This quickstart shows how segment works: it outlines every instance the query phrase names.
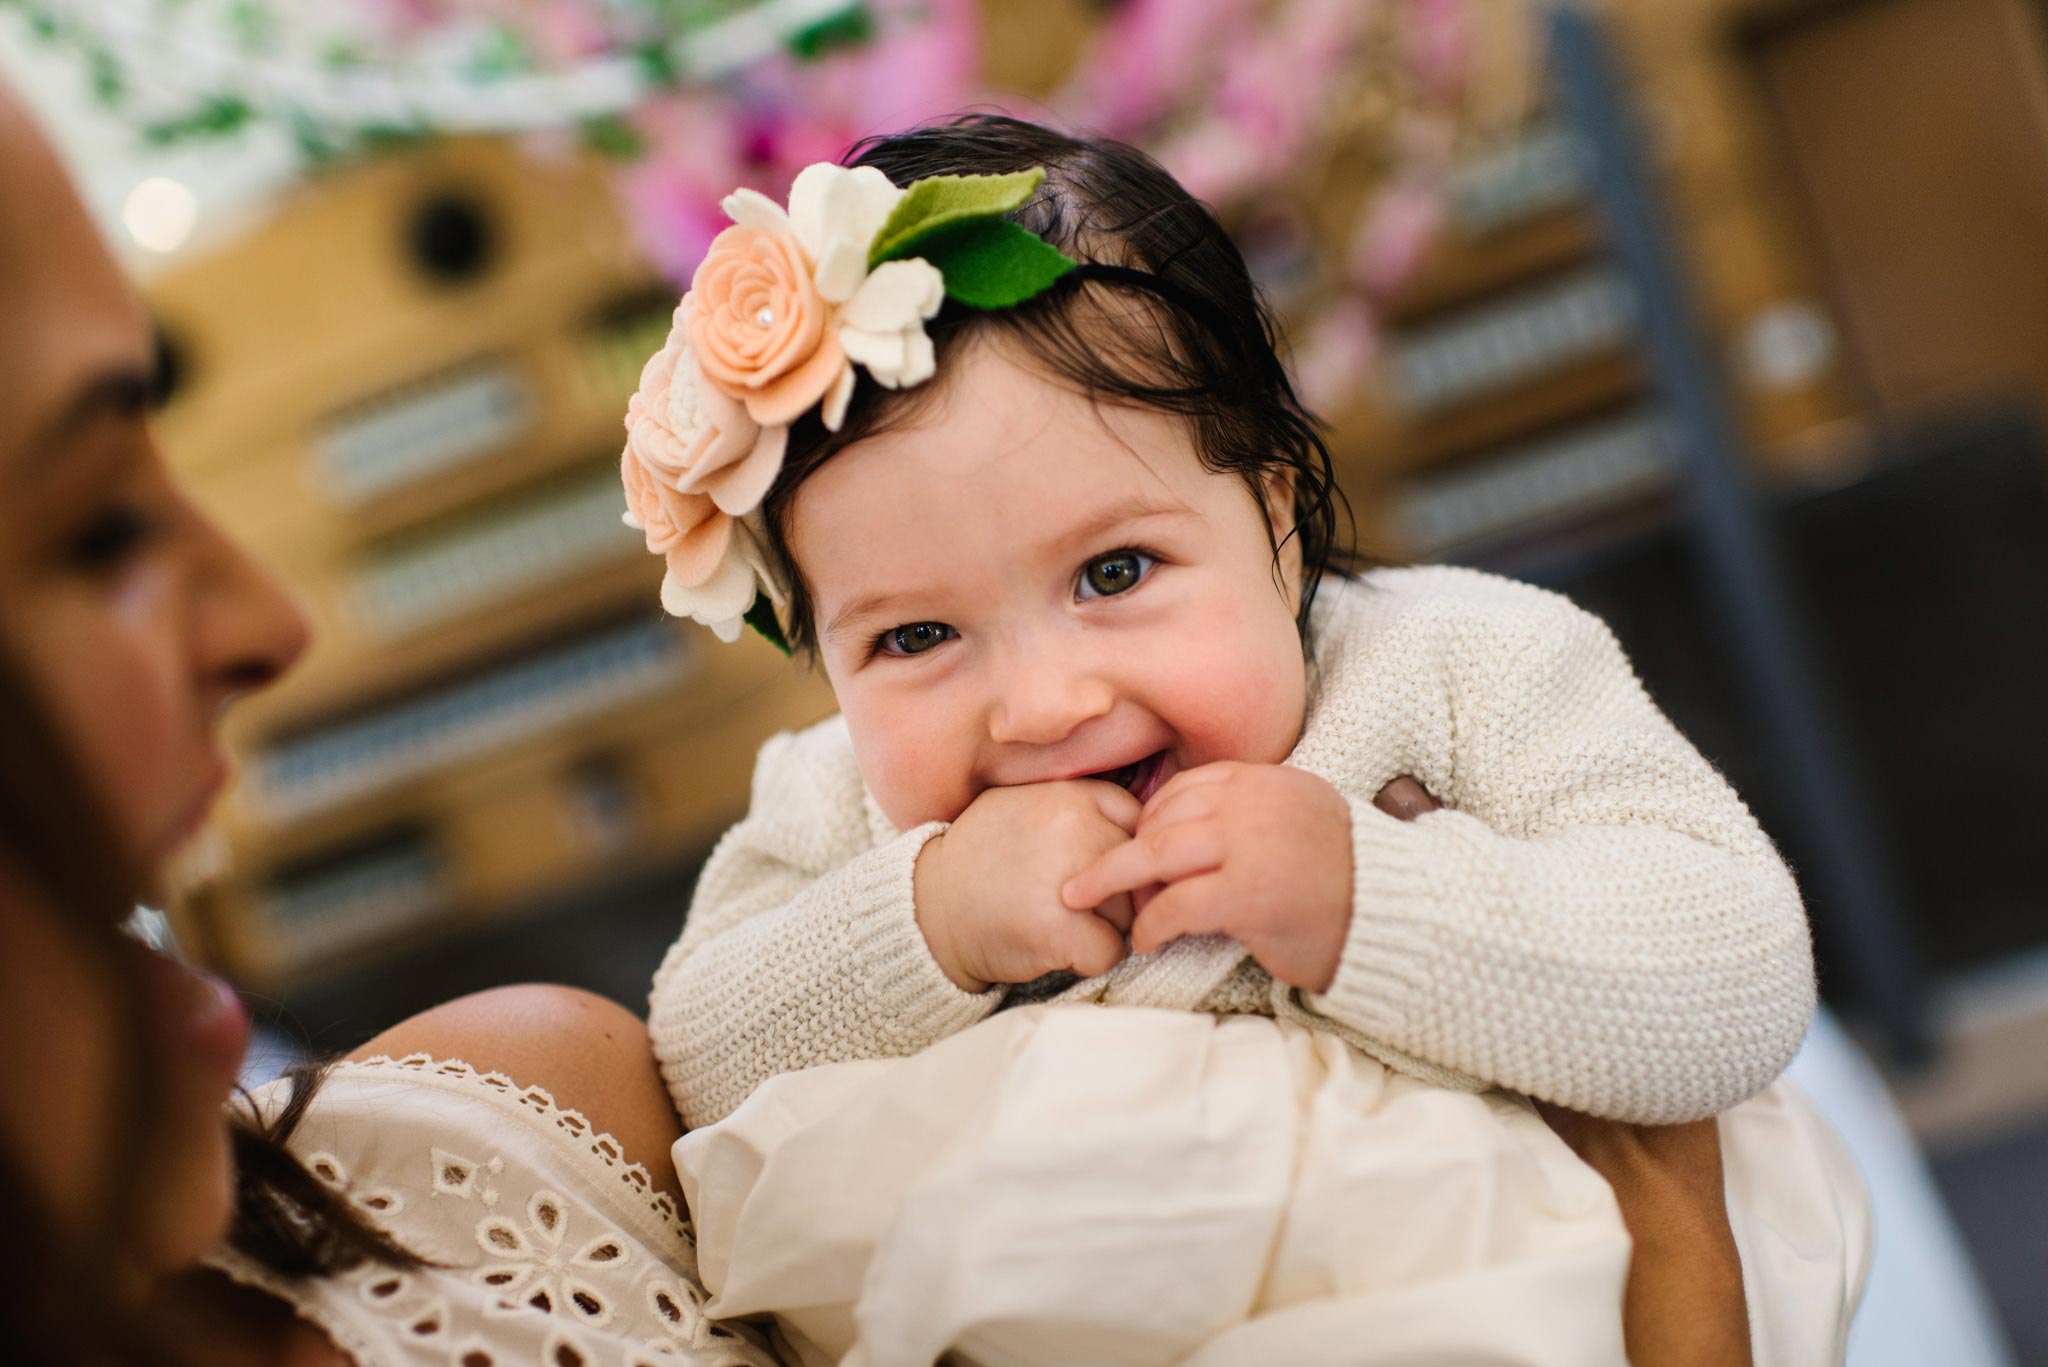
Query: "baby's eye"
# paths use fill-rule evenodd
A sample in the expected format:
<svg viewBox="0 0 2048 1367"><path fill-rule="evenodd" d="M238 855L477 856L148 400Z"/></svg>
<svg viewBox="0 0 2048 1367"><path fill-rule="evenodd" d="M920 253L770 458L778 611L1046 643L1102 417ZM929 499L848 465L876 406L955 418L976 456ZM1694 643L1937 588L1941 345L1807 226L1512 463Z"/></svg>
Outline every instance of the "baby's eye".
<svg viewBox="0 0 2048 1367"><path fill-rule="evenodd" d="M1126 549L1096 558L1083 567L1077 594L1083 598L1110 596L1124 592L1144 578L1155 563L1154 557L1140 551Z"/></svg>
<svg viewBox="0 0 2048 1367"><path fill-rule="evenodd" d="M956 636L952 627L940 623L925 622L905 625L883 632L876 642L879 653L898 655L914 655L922 653Z"/></svg>

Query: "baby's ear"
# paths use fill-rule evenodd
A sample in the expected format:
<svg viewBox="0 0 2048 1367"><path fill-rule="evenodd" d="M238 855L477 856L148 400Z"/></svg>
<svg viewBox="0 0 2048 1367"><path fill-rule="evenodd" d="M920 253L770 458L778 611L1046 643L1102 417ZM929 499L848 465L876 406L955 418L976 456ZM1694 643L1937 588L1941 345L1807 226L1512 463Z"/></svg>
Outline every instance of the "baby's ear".
<svg viewBox="0 0 2048 1367"><path fill-rule="evenodd" d="M1296 510L1293 471L1285 466L1277 466L1261 474L1262 502L1276 545L1286 541L1294 532L1296 525Z"/></svg>
<svg viewBox="0 0 2048 1367"><path fill-rule="evenodd" d="M1303 564L1299 537L1295 535L1297 524L1293 470L1280 465L1260 475L1261 500L1274 544L1278 549L1275 566L1276 581L1290 604L1299 606Z"/></svg>

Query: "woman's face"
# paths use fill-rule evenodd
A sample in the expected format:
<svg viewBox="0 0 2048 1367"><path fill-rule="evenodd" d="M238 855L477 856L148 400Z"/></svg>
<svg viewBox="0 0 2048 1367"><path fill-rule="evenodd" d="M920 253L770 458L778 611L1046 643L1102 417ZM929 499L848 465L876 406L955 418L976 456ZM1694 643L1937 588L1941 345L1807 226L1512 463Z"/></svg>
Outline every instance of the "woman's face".
<svg viewBox="0 0 2048 1367"><path fill-rule="evenodd" d="M228 773L215 728L226 702L273 679L304 647L305 627L295 607L190 503L164 467L147 422L153 350L145 316L47 146L22 111L0 92L0 632L97 792L130 863L156 871L196 832ZM15 1152L60 1218L90 1220L103 1175L92 1162L125 1074L111 984L87 936L50 933L67 908L41 908L0 870L0 988L10 1018L0 1057L0 1138ZM151 1163L150 1207L129 1214L142 1266L165 1269L191 1259L218 1235L227 1210L226 1143L219 1107L232 1083L247 1029L238 1006L213 983L150 960L137 976L157 1041L161 1109L145 1147L126 1136L129 1160Z"/></svg>

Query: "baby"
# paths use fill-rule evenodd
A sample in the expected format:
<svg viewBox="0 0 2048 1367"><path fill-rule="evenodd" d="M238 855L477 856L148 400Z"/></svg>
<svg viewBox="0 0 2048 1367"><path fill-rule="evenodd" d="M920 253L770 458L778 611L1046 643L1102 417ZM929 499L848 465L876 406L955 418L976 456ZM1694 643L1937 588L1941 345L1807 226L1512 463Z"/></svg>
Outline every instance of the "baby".
<svg viewBox="0 0 2048 1367"><path fill-rule="evenodd" d="M651 1028L668 1088L688 1125L722 1121L772 1078L776 1098L678 1146L692 1196L752 1192L745 1231L695 1202L723 1312L775 1309L810 1357L931 1361L925 1350L1034 1341L1071 1360L1175 1361L1228 1326L1370 1292L1380 1333L1397 1323L1390 1288L1442 1288L1446 1269L1337 1252L1333 1214L1381 1209L1426 1164L1438 1192L1466 1182L1513 1238L1443 1232L1458 1277L1515 1268L1529 1305L1580 1295L1614 1317L1594 1279L1615 1274L1612 1213L1520 1096L1638 1124L1700 1119L1756 1096L1796 1050L1815 999L1808 933L1794 880L1736 795L1653 707L1606 628L1556 595L1462 569L1337 571L1333 476L1316 421L1295 399L1241 258L1212 217L1142 153L984 117L866 144L854 169L812 167L782 209L742 191L632 404L624 468L632 519L669 563L664 603L732 634L743 619L822 661L843 715L763 748L750 815L717 846L653 990ZM976 1266L958 1231L1005 1229L1010 1253L1102 1204L1106 1171L1142 1238L1079 1257L1024 1311L1014 1267ZM833 1248L820 1201L852 1184L873 1202L837 1274L751 1281L741 1240L768 1239L777 1192L798 1245ZM1076 1306L1135 1259L1230 1246L1242 1267L1178 1275L1150 1330L1124 1293L1100 1315ZM1807 1154L1823 1190L1854 1186L1802 1111L1781 1098L1758 1132ZM1832 1242L1852 1264L1853 1231L1834 1203L1813 1220L1758 1218L1792 1243ZM1065 1013L1069 1003L1168 1008L1172 1013ZM1601 1358L1567 1333L1561 1362ZM1058 1188L1093 1167L1092 1198ZM1821 1318L1847 1323L1841 1285ZM934 1277L958 1293L935 1313Z"/></svg>

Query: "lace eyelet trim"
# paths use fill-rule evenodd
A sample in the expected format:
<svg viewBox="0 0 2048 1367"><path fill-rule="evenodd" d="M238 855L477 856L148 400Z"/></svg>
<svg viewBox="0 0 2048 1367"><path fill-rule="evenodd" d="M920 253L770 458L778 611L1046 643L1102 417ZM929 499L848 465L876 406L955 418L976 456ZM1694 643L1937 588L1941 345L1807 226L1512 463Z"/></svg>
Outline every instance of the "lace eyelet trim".
<svg viewBox="0 0 2048 1367"><path fill-rule="evenodd" d="M438 1059L422 1052L397 1058L381 1055L336 1065L337 1071L392 1071L429 1076L479 1088L532 1112L575 1141L615 1175L631 1196L677 1237L694 1248L693 1232L686 1216L668 1194L659 1191L645 1165L627 1160L616 1137L596 1129L580 1111L559 1106L548 1091L539 1087L523 1087L502 1073L480 1070L459 1059Z"/></svg>

